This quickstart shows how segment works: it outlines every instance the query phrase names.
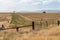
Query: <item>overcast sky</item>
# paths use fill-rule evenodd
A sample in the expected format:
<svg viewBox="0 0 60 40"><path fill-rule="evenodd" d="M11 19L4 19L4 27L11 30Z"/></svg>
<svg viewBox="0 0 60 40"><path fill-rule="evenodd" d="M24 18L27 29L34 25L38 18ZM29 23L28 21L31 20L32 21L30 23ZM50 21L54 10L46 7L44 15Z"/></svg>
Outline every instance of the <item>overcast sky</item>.
<svg viewBox="0 0 60 40"><path fill-rule="evenodd" d="M0 11L5 11L3 12L8 11L31 11L44 10L60 10L60 0L0 0Z"/></svg>

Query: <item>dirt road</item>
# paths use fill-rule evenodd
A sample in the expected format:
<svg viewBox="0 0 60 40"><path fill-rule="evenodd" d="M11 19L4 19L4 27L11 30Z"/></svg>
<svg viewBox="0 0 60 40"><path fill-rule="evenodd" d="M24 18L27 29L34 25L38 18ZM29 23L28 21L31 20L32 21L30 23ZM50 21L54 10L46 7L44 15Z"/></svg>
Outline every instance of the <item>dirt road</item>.
<svg viewBox="0 0 60 40"><path fill-rule="evenodd" d="M33 21L33 20L29 18L22 15L20 15L21 17L29 21Z"/></svg>

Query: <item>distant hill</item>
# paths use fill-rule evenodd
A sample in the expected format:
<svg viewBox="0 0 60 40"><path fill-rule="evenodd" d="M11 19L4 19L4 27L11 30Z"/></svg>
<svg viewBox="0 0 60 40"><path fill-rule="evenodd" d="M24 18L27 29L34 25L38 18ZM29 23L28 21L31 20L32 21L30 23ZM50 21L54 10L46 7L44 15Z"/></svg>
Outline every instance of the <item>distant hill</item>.
<svg viewBox="0 0 60 40"><path fill-rule="evenodd" d="M60 12L60 10L39 10L36 12L44 12L42 11L51 12Z"/></svg>

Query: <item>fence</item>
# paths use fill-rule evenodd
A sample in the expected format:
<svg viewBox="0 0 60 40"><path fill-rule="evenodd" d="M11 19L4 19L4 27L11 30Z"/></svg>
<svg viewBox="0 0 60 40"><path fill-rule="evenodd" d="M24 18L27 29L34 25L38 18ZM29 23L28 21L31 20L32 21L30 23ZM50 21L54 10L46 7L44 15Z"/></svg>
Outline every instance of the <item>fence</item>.
<svg viewBox="0 0 60 40"><path fill-rule="evenodd" d="M54 25L60 25L60 20L58 19L41 19L39 22L39 20L34 22L35 24L36 29L38 30L39 29L51 27Z"/></svg>
<svg viewBox="0 0 60 40"><path fill-rule="evenodd" d="M31 25L28 25L18 26L10 28L5 28L3 24L2 27L1 26L0 31L3 30L14 29L16 29L17 33L19 30L19 28L30 27L32 26L32 30L36 30L49 27L49 25L54 25L52 24L59 25L60 25L60 21L58 20L42 20L38 21L32 21Z"/></svg>

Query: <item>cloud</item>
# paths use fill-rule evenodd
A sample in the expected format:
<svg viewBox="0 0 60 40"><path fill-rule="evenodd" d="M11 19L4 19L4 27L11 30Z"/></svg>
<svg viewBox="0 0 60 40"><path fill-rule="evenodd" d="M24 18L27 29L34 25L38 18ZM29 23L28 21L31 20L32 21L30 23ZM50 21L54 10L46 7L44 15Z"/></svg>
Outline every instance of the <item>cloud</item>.
<svg viewBox="0 0 60 40"><path fill-rule="evenodd" d="M32 2L32 0L20 0L20 3L28 3Z"/></svg>
<svg viewBox="0 0 60 40"><path fill-rule="evenodd" d="M54 8L49 8L49 6L48 5L53 2L60 2L60 0L0 0L0 11L15 11L13 10L20 11L24 11L22 10L27 11L25 10L31 11L40 10L45 8L45 7L49 9L53 9Z"/></svg>

